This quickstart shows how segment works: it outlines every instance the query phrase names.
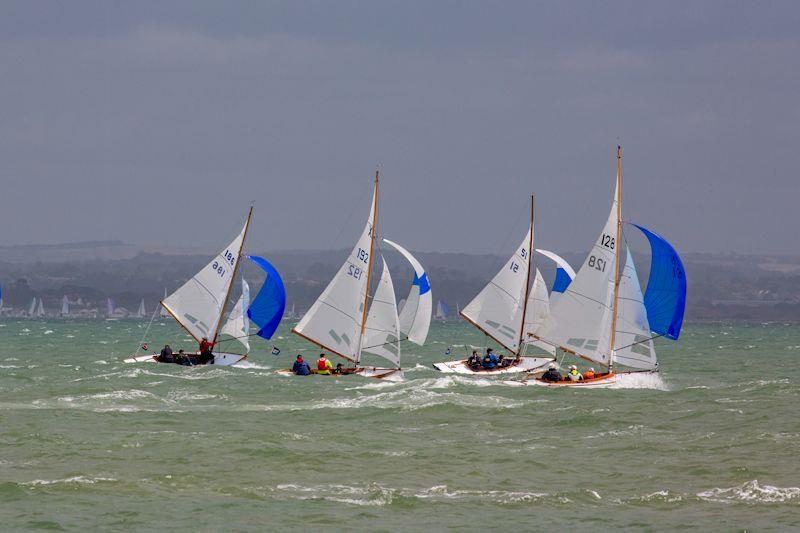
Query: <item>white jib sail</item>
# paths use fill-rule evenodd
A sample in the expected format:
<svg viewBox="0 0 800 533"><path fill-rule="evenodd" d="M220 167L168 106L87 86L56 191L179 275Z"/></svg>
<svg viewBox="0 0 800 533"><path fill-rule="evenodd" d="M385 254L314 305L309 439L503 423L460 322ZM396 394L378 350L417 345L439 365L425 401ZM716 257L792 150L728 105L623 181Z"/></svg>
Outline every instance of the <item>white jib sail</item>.
<svg viewBox="0 0 800 533"><path fill-rule="evenodd" d="M396 367L400 367L400 326L392 280L385 260L383 260L383 270L369 309L361 350L387 359Z"/></svg>
<svg viewBox="0 0 800 533"><path fill-rule="evenodd" d="M357 359L360 344L361 324L366 293L366 283L368 275L371 235L374 225L375 197L374 194L367 223L356 245L345 262L323 292L294 328L294 332L321 346L341 356L353 361Z"/></svg>
<svg viewBox="0 0 800 533"><path fill-rule="evenodd" d="M522 321L522 315L531 254L528 248L531 236L530 229L515 253L493 279L461 312L463 316L513 353L518 353Z"/></svg>
<svg viewBox="0 0 800 533"><path fill-rule="evenodd" d="M45 315L45 311L43 307L43 301L41 297L40 297L38 301L38 305L36 311L36 316L39 317L44 317Z"/></svg>
<svg viewBox="0 0 800 533"><path fill-rule="evenodd" d="M140 305L137 312L137 317L139 318L143 318L147 315L146 314L144 299L140 300Z"/></svg>
<svg viewBox="0 0 800 533"><path fill-rule="evenodd" d="M34 297L28 309L28 316L34 316L36 309L37 298L35 297Z"/></svg>
<svg viewBox="0 0 800 533"><path fill-rule="evenodd" d="M177 290L162 301L162 305L170 311L179 323L198 341L204 337L212 338L216 332L237 262L247 226L246 222L239 234L227 247L222 250L200 271Z"/></svg>
<svg viewBox="0 0 800 533"><path fill-rule="evenodd" d="M615 351L613 355L614 365L621 365L643 370L654 370L657 366L657 360L641 288L632 255L628 249L624 269L621 275L618 293L618 309L615 340Z"/></svg>
<svg viewBox="0 0 800 533"><path fill-rule="evenodd" d="M165 318L170 316L168 311L162 306L161 307L159 311L159 315L161 318ZM163 299L165 300L167 297L167 291L165 287L164 291L164 295Z"/></svg>
<svg viewBox="0 0 800 533"><path fill-rule="evenodd" d="M537 267L532 285L530 288L524 323L523 336L523 342L536 346L554 355L555 355L555 347L543 341L537 340L525 340L530 338L529 335L535 332L540 326L549 313L550 303L546 286L540 272Z"/></svg>
<svg viewBox="0 0 800 533"><path fill-rule="evenodd" d="M556 263L557 267L563 269L567 274L571 280L575 278L576 273L570 264L560 256L551 251L540 249L536 249L537 252L547 257ZM552 305L561 295L563 291L553 290L550 294L550 304Z"/></svg>
<svg viewBox="0 0 800 533"><path fill-rule="evenodd" d="M588 256L565 292L551 305L550 312L535 335L541 339L603 365L609 365L610 342L615 274L615 252L618 223L617 196L615 192L610 215L601 233Z"/></svg>
<svg viewBox="0 0 800 533"><path fill-rule="evenodd" d="M404 305L401 305L399 317L400 331L412 342L419 345L423 345L428 335L433 309L431 288L425 270L419 262L408 250L396 243L387 239L382 240L401 253L412 266L415 273L415 277Z"/></svg>
<svg viewBox="0 0 800 533"><path fill-rule="evenodd" d="M249 290L249 286L246 281L242 278L242 293L230 313L226 322L220 332L220 334L225 334L235 339L245 347L245 353L249 353L250 349L249 336L249 324L246 312L250 301Z"/></svg>

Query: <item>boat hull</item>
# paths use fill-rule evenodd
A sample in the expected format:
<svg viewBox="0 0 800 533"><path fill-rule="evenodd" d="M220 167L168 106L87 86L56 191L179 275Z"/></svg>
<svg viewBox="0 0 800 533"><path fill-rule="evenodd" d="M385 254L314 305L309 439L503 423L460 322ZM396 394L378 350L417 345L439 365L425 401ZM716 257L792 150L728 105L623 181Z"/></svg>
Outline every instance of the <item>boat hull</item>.
<svg viewBox="0 0 800 533"><path fill-rule="evenodd" d="M247 359L246 355L227 353L214 353L214 362L208 364L219 366L231 366ZM128 358L123 361L125 363L149 363L172 364L177 364L175 363L162 363L156 359L158 354L145 354ZM205 365L185 365L188 366L207 366Z"/></svg>
<svg viewBox="0 0 800 533"><path fill-rule="evenodd" d="M590 380L584 380L575 382L571 381L549 382L543 381L538 377L526 380L524 384L556 388L608 388L617 385L620 379L631 375L654 376L658 375L658 371L649 371L647 372L613 372L610 374L606 374Z"/></svg>
<svg viewBox="0 0 800 533"><path fill-rule="evenodd" d="M370 378L381 379L389 381L400 381L404 379L403 369L370 367L359 367L355 369L346 369L347 372L339 374L319 374L313 369L310 376L318 375L328 377L345 377L353 375ZM296 376L291 369L281 369L274 372L283 376ZM297 376L300 377L308 377L306 376Z"/></svg>
<svg viewBox="0 0 800 533"><path fill-rule="evenodd" d="M475 375L501 375L525 372L531 374L543 373L546 369L547 365L554 361L552 358L537 357L530 357L526 356L521 358L519 363L511 366L489 370L480 369L475 371L466 364L466 359L437 363L433 363L434 368L444 373L451 373Z"/></svg>

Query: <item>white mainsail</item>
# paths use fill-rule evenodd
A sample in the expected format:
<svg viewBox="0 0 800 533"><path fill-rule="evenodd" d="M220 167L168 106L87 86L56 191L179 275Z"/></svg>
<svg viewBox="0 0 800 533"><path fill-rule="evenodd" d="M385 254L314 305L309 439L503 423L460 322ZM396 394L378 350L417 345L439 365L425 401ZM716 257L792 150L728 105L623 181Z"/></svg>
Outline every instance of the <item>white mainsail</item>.
<svg viewBox="0 0 800 533"><path fill-rule="evenodd" d="M401 302L399 318L400 324L400 330L412 342L419 345L423 345L428 335L432 313L432 294L428 278L424 269L417 259L406 249L393 241L384 238L383 241L394 248L404 256L414 269L415 277L408 295L404 302Z"/></svg>
<svg viewBox="0 0 800 533"><path fill-rule="evenodd" d="M613 356L614 363L642 370L654 370L657 366L657 360L640 283L632 256L628 248L625 266L620 278L618 293L616 333L615 338L615 350Z"/></svg>
<svg viewBox="0 0 800 533"><path fill-rule="evenodd" d="M27 313L29 317L33 317L35 313L36 309L37 299L36 297L33 297L32 301L29 306L28 311L28 313Z"/></svg>
<svg viewBox="0 0 800 533"><path fill-rule="evenodd" d="M355 246L345 262L323 292L294 328L293 332L351 361L358 361L361 347L362 324L370 265L370 257L377 197L377 181L369 217L364 229Z"/></svg>
<svg viewBox="0 0 800 533"><path fill-rule="evenodd" d="M204 337L211 339L216 335L229 291L240 256L250 217L235 239L216 256L199 272L176 291L164 299L161 303L186 330L198 341Z"/></svg>
<svg viewBox="0 0 800 533"><path fill-rule="evenodd" d="M68 316L70 312L69 304L69 300L65 294L62 299L61 315L64 316Z"/></svg>
<svg viewBox="0 0 800 533"><path fill-rule="evenodd" d="M550 312L535 335L540 339L603 365L609 365L610 348L615 278L617 237L619 222L618 200L619 184L618 178L610 215L602 231L588 256L567 289L551 307Z"/></svg>
<svg viewBox="0 0 800 533"><path fill-rule="evenodd" d="M614 341L614 327L618 314L615 290L618 286L618 258L620 242L621 210L621 156L618 148L618 164L615 191L610 214L601 234L577 274L563 294L551 308L551 313L536 333L536 337L592 361L611 367L613 359L612 345L617 345Z"/></svg>
<svg viewBox="0 0 800 533"><path fill-rule="evenodd" d="M43 305L43 301L41 297L40 297L38 301L38 305L35 313L37 317L44 317L45 315L45 311Z"/></svg>
<svg viewBox="0 0 800 533"><path fill-rule="evenodd" d="M540 340L530 339L530 335L536 331L540 326L549 313L550 307L550 301L545 283L540 272L537 267L532 285L529 290L528 303L525 312L525 317L522 337L524 342L538 347L554 355L555 355L555 347Z"/></svg>
<svg viewBox="0 0 800 533"><path fill-rule="evenodd" d="M249 322L246 313L250 301L249 290L249 286L246 281L242 278L242 293L237 302L231 311L226 322L220 331L220 334L225 334L230 336L242 344L247 349L245 353L249 353L250 349L249 336Z"/></svg>
<svg viewBox="0 0 800 533"><path fill-rule="evenodd" d="M400 357L400 326L392 280L385 260L383 260L383 270L370 306L365 326L362 350L384 358L391 362L394 366L399 367ZM355 361L360 362L360 357Z"/></svg>
<svg viewBox="0 0 800 533"><path fill-rule="evenodd" d="M461 315L511 352L518 353L523 322L522 316L531 260L530 247L532 226L513 255L487 286L461 311Z"/></svg>

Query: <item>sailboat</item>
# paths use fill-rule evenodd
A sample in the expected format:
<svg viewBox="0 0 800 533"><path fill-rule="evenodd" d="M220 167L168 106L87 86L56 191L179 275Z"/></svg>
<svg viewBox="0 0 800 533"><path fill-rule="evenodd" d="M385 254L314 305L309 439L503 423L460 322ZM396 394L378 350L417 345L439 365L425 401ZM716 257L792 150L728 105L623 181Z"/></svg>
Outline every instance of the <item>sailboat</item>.
<svg viewBox="0 0 800 533"><path fill-rule="evenodd" d="M40 297L38 301L38 304L36 310L35 315L37 318L41 318L45 317L45 311L43 305L43 301L41 297Z"/></svg>
<svg viewBox="0 0 800 533"><path fill-rule="evenodd" d="M35 315L37 304L37 298L34 296L28 308L27 313L28 317L34 317Z"/></svg>
<svg viewBox="0 0 800 533"><path fill-rule="evenodd" d="M68 317L70 313L70 304L67 296L65 294L62 299L61 314L62 317Z"/></svg>
<svg viewBox="0 0 800 533"><path fill-rule="evenodd" d="M198 343L205 338L214 343L213 359L208 363L195 351L187 352L184 356L170 362L189 365L206 364L229 366L245 360L249 352L250 321L260 327L256 335L266 339L271 338L279 324L285 310L285 291L282 280L274 267L259 256L246 256L266 273L266 278L256 298L250 303L249 286L242 279L242 293L223 324L223 318L232 295L233 283L238 272L253 211L251 207L243 228L232 242L216 255L207 265L173 293L163 299L160 304L188 334ZM161 362L157 353L140 355L138 350L131 358L125 359L126 363L145 362ZM219 344L226 341L236 341L243 346L242 353L231 351L218 351Z"/></svg>
<svg viewBox="0 0 800 533"><path fill-rule="evenodd" d="M398 315L393 282L385 259L381 256L382 271L374 293L370 292L376 255L382 255L376 249L379 196L379 172L376 170L372 203L368 220L358 241L347 259L326 288L294 328L292 332L327 351L344 359L354 366L341 369L341 374L358 374L366 377L399 379L403 377L400 363L401 341L408 340L422 346L427 336L432 312L432 296L427 274L419 263L405 248L389 240L382 241L400 252L414 268L415 274L404 310ZM362 359L365 352L380 357L389 363L389 367L365 366ZM280 374L291 374L291 371L283 370Z"/></svg>
<svg viewBox="0 0 800 533"><path fill-rule="evenodd" d="M449 313L449 307L442 300L438 300L436 310L434 317L437 321L442 321L442 322L446 321L447 317Z"/></svg>
<svg viewBox="0 0 800 533"><path fill-rule="evenodd" d="M534 197L531 195L531 215L529 229L522 242L512 256L490 282L460 313L463 318L511 354L511 364L497 366L491 369L484 369L480 365L471 367L466 359L443 362L432 364L437 370L448 373L477 374L502 374L543 371L552 358L528 356L523 355L529 333L536 330L549 309L548 294L540 271L532 265L532 254L534 238ZM536 344L554 354L552 347Z"/></svg>
<svg viewBox="0 0 800 533"><path fill-rule="evenodd" d="M146 316L146 311L145 306L144 299L141 299L139 307L135 316L137 318L145 318Z"/></svg>
<svg viewBox="0 0 800 533"><path fill-rule="evenodd" d="M643 295L631 252L624 239L621 203L622 180L621 150L618 146L616 187L611 211L601 233L574 279L552 306L549 314L531 336L565 352L599 365L603 370L595 378L582 381L543 381L539 378L528 381L540 385L557 386L602 387L614 383L621 374L639 373L654 374L659 371L653 339L661 337L677 341L682 326L686 297L686 280L684 268L677 252L664 238L641 226L632 224L646 236L651 248L651 264L646 293ZM625 245L624 265L620 265L623 245Z"/></svg>

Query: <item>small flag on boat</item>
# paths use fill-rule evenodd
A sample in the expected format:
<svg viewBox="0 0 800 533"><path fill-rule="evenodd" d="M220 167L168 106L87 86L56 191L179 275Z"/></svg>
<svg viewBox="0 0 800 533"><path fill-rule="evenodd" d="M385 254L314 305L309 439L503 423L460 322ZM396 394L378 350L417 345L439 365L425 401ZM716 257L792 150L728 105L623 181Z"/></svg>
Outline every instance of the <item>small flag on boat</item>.
<svg viewBox="0 0 800 533"><path fill-rule="evenodd" d="M273 346L272 350L271 351L272 355L277 356L280 354L280 349L276 347Z"/></svg>
<svg viewBox="0 0 800 533"><path fill-rule="evenodd" d="M447 356L451 355L451 349L452 348L448 347L445 352L446 357Z"/></svg>
<svg viewBox="0 0 800 533"><path fill-rule="evenodd" d="M149 349L147 343L146 343L142 345L142 350L146 350L145 351Z"/></svg>

